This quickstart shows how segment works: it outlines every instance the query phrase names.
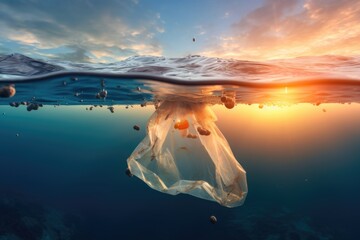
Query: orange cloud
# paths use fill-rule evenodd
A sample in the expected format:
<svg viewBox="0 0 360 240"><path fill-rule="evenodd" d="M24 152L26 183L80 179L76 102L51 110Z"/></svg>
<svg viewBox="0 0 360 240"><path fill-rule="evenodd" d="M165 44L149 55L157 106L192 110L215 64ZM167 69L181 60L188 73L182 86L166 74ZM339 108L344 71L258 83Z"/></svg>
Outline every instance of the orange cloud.
<svg viewBox="0 0 360 240"><path fill-rule="evenodd" d="M360 54L360 1L356 0L307 0L303 1L295 0L267 0L263 5L248 14L233 25L232 32L228 35L219 38L219 44L201 53L208 56L243 58L250 59L265 59L288 58L301 56L334 54L335 55L355 55Z"/></svg>

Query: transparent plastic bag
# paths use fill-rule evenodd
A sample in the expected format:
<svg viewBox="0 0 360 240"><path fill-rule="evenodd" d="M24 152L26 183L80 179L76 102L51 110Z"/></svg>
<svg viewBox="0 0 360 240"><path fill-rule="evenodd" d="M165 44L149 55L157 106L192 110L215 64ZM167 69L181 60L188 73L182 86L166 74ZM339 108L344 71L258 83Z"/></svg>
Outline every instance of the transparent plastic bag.
<svg viewBox="0 0 360 240"><path fill-rule="evenodd" d="M147 135L134 151L128 159L128 166L132 174L143 180L147 185L156 190L173 195L184 193L208 200L215 201L226 207L234 207L242 205L247 194L246 173L234 156L227 141L215 124L216 118L210 107L204 104L164 101L157 109L148 122Z"/></svg>

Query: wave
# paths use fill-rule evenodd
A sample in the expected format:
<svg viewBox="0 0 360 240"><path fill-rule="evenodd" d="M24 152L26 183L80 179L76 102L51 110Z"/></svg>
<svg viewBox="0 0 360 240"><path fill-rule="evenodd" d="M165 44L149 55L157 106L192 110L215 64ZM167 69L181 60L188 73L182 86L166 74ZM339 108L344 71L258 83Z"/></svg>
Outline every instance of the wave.
<svg viewBox="0 0 360 240"><path fill-rule="evenodd" d="M346 79L358 79L360 75L360 57L325 56L315 57L303 57L285 60L259 61L252 61L228 59L212 58L197 55L193 55L181 58L171 58L148 56L134 56L118 62L112 63L75 63L67 61L53 60L36 60L20 54L9 54L11 55L0 56L0 81L6 80L27 79L51 74L56 72L61 75L66 74L87 74L91 73L99 76L105 74L104 76L134 76L157 80L161 77L165 79L171 79L196 81L205 80L229 80L243 82L263 82L292 81L300 79L320 78L323 79L329 78ZM135 73L139 75L132 75Z"/></svg>
<svg viewBox="0 0 360 240"><path fill-rule="evenodd" d="M157 101L168 100L197 102L213 104L225 104L220 100L224 97L231 99L232 107L235 103L254 104L281 104L310 103L318 105L319 103L360 102L360 62L358 57L342 57L336 56L308 57L286 60L280 60L264 62L256 62L191 56L183 58L172 58L137 56L131 57L121 62L105 64L76 63L54 60L43 62L18 54L13 54L0 57L0 88L10 84L15 84L16 94L11 99L5 98L0 98L0 105L7 104L18 107L21 102L60 105L91 105L142 104L150 103L155 105Z"/></svg>

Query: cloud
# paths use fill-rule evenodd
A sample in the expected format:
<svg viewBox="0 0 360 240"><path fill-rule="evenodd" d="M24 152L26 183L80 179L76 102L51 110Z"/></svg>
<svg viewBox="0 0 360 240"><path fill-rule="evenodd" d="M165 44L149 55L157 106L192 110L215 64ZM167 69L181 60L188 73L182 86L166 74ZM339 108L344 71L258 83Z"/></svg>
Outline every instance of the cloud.
<svg viewBox="0 0 360 240"><path fill-rule="evenodd" d="M66 46L73 51L69 52L70 53L61 53L54 57L52 58L63 60L78 62L90 62L91 60L91 59L87 53L88 53L88 51L79 46Z"/></svg>
<svg viewBox="0 0 360 240"><path fill-rule="evenodd" d="M57 1L53 0L43 1L37 1L5 0L0 2L0 27L2 31L1 35L3 39L12 40L24 46L33 47L38 53L47 52L52 49L66 48L67 52L54 54L61 58L65 58L69 60L94 61L110 61L136 54L142 55L148 53L158 55L162 55L162 49L156 38L157 34L160 34L165 31L164 26L162 21L156 17L156 13L140 11L141 6L138 1L129 0L119 1L110 1L106 4L99 0L87 1L89 0L79 0L75 1L69 0ZM134 48L140 41L145 46L141 48ZM138 15L139 11L143 13L140 19ZM99 54L100 51L107 54Z"/></svg>
<svg viewBox="0 0 360 240"><path fill-rule="evenodd" d="M346 55L360 54L360 1L354 0L266 0L263 5L254 10L233 24L230 34L218 37L216 42L210 48L203 52L204 55L254 59L264 59L285 58L309 55L323 55L327 54Z"/></svg>

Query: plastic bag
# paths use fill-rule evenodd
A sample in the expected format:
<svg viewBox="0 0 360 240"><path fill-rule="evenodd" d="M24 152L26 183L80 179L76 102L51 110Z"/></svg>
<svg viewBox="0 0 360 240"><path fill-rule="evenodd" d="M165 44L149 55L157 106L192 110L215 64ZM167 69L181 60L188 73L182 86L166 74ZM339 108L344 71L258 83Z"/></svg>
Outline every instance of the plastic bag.
<svg viewBox="0 0 360 240"><path fill-rule="evenodd" d="M127 160L131 173L144 181L147 185L156 190L173 195L184 193L192 195L203 199L215 201L226 207L234 207L242 205L247 195L246 173L234 156L227 141L215 124L216 118L210 107L204 104L198 104L182 102L163 102L149 120L147 128L147 135Z"/></svg>

